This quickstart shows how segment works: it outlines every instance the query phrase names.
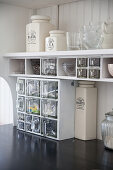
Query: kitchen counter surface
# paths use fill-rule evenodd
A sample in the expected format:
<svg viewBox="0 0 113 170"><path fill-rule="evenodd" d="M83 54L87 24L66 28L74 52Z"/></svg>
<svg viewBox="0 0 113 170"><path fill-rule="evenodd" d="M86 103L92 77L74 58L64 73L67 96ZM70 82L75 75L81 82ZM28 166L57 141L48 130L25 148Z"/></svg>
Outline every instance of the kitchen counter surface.
<svg viewBox="0 0 113 170"><path fill-rule="evenodd" d="M0 126L0 170L113 170L113 152L108 150L104 149L103 142L98 140L88 141L86 142L75 139L72 139L58 142L58 141L49 140L45 138L39 137L34 135L26 134L23 132L16 130L16 128L11 125L3 125L5 126Z"/></svg>

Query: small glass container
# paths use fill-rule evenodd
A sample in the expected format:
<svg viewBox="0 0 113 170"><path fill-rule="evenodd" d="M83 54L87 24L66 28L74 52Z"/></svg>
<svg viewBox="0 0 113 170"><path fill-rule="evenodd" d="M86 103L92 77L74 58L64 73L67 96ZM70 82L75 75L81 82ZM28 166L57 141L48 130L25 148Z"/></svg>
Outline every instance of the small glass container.
<svg viewBox="0 0 113 170"><path fill-rule="evenodd" d="M88 63L87 65L88 62L88 59L86 58L77 58L77 67L87 67Z"/></svg>
<svg viewBox="0 0 113 170"><path fill-rule="evenodd" d="M89 69L89 78L93 78L91 79L95 78L93 79L99 79L100 77L100 70L98 69Z"/></svg>
<svg viewBox="0 0 113 170"><path fill-rule="evenodd" d="M69 76L75 76L76 74L76 62L66 62L62 64L63 69L66 75Z"/></svg>
<svg viewBox="0 0 113 170"><path fill-rule="evenodd" d="M102 138L104 142L104 145L105 147L113 150L113 111L110 112L105 114L105 118L106 116L105 120L102 121L101 126L101 130Z"/></svg>
<svg viewBox="0 0 113 170"><path fill-rule="evenodd" d="M17 82L16 86L16 90L18 94L24 95L25 93L25 80L23 79L19 79Z"/></svg>
<svg viewBox="0 0 113 170"><path fill-rule="evenodd" d="M39 99L27 98L26 103L26 112L30 114L35 114L39 115L40 113L40 100Z"/></svg>
<svg viewBox="0 0 113 170"><path fill-rule="evenodd" d="M41 88L42 86L41 90L42 88L42 92L41 95L42 93L42 98L52 98L57 99L58 97L58 82L52 81L42 81L42 83Z"/></svg>
<svg viewBox="0 0 113 170"><path fill-rule="evenodd" d="M100 65L100 58L90 58L89 61L89 66L95 66L99 67Z"/></svg>
<svg viewBox="0 0 113 170"><path fill-rule="evenodd" d="M25 97L18 97L17 106L16 106L18 110L18 111L23 112L25 112Z"/></svg>
<svg viewBox="0 0 113 170"><path fill-rule="evenodd" d="M27 80L26 83L26 90L27 96L34 96L39 97L40 95L40 81L36 80Z"/></svg>
<svg viewBox="0 0 113 170"><path fill-rule="evenodd" d="M77 78L87 78L87 69L77 69Z"/></svg>
<svg viewBox="0 0 113 170"><path fill-rule="evenodd" d="M40 60L38 59L31 59L31 64L33 72L33 74L40 75Z"/></svg>
<svg viewBox="0 0 113 170"><path fill-rule="evenodd" d="M57 101L49 100L42 100L41 105L42 115L46 117L52 117L57 118Z"/></svg>
<svg viewBox="0 0 113 170"><path fill-rule="evenodd" d="M24 130L24 123L20 121L18 121L17 128L20 130Z"/></svg>
<svg viewBox="0 0 113 170"><path fill-rule="evenodd" d="M32 124L27 123L25 124L26 132L32 132L31 125Z"/></svg>
<svg viewBox="0 0 113 170"><path fill-rule="evenodd" d="M42 59L42 75L51 75L56 76L57 71L56 70L56 59Z"/></svg>
<svg viewBox="0 0 113 170"><path fill-rule="evenodd" d="M41 128L42 126L41 131L44 136L48 136L52 137L57 138L57 121L55 120L44 119L46 118L42 119L41 125L42 124Z"/></svg>
<svg viewBox="0 0 113 170"><path fill-rule="evenodd" d="M32 121L31 126L32 132L36 133L40 133L40 118L36 116L34 116Z"/></svg>
<svg viewBox="0 0 113 170"><path fill-rule="evenodd" d="M24 113L20 113L19 111L17 119L21 121L24 121L25 119L25 114Z"/></svg>
<svg viewBox="0 0 113 170"><path fill-rule="evenodd" d="M32 116L30 115L26 115L26 116L25 120L26 118L26 123L31 123L32 119Z"/></svg>

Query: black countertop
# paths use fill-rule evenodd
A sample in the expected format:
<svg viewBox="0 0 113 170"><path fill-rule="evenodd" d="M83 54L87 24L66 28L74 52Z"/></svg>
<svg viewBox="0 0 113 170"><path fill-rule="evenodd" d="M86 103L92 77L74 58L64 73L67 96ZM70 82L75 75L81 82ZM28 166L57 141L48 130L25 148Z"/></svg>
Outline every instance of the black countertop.
<svg viewBox="0 0 113 170"><path fill-rule="evenodd" d="M3 125L5 126L0 126L0 170L113 170L113 151L107 150L105 149L102 141L96 140L88 141L86 142L75 139L73 139L61 141L48 140L48 139L33 135L26 134L23 132L16 130L16 128L11 125Z"/></svg>

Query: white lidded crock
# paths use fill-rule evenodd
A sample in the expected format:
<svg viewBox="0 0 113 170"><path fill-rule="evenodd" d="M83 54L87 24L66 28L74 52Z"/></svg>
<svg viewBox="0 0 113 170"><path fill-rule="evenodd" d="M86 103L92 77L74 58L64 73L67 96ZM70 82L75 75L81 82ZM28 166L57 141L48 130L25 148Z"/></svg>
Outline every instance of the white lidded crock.
<svg viewBox="0 0 113 170"><path fill-rule="evenodd" d="M26 28L26 51L29 52L36 52L45 51L45 38L49 35L49 31L53 29L55 29L55 25L54 27L50 22L50 17L46 16L37 15L33 15L32 17L31 15L31 20L32 22L27 25Z"/></svg>
<svg viewBox="0 0 113 170"><path fill-rule="evenodd" d="M64 31L58 30L53 30L49 32L50 34L50 36L45 39L45 51L65 51L67 47L66 44L66 35Z"/></svg>

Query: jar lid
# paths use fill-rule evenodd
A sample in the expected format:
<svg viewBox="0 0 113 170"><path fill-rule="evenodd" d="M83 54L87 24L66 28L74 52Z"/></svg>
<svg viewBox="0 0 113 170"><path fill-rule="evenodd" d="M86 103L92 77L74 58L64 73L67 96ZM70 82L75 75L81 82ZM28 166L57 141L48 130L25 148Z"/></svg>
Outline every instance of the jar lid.
<svg viewBox="0 0 113 170"><path fill-rule="evenodd" d="M95 82L91 81L78 81L79 84L86 85L95 85Z"/></svg>
<svg viewBox="0 0 113 170"><path fill-rule="evenodd" d="M48 33L50 34L65 34L65 31L59 30L53 30Z"/></svg>
<svg viewBox="0 0 113 170"><path fill-rule="evenodd" d="M31 15L31 20L45 20L49 21L50 19L51 18L47 16L37 15L33 15L32 17Z"/></svg>
<svg viewBox="0 0 113 170"><path fill-rule="evenodd" d="M113 116L113 109L111 112L105 113L105 115L106 117Z"/></svg>

